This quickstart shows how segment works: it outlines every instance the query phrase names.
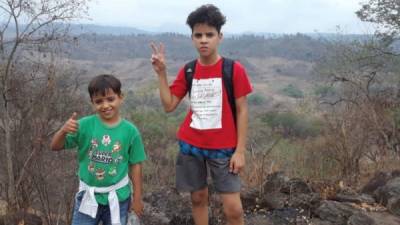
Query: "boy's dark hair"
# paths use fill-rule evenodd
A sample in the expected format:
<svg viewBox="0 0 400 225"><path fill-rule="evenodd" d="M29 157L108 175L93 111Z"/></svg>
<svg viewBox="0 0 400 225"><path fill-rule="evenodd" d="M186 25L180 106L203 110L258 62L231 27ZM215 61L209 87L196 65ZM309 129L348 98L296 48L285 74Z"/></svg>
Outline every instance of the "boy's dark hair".
<svg viewBox="0 0 400 225"><path fill-rule="evenodd" d="M88 90L91 100L94 95L102 94L100 95L106 95L107 90L112 89L116 94L121 95L121 84L120 80L113 76L114 75L103 74L95 77L91 80L88 86Z"/></svg>
<svg viewBox="0 0 400 225"><path fill-rule="evenodd" d="M215 27L219 34L221 29L222 25L224 25L226 21L226 17L220 12L219 8L211 4L207 4L201 6L194 11L190 13L188 17L186 22L189 26L193 32L194 25L199 24L206 24L210 26Z"/></svg>

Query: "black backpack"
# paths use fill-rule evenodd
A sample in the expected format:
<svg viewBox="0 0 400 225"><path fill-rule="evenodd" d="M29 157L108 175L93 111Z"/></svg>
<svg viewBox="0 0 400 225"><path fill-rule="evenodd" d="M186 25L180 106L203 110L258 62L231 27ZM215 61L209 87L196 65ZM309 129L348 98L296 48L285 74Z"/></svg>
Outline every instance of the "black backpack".
<svg viewBox="0 0 400 225"><path fill-rule="evenodd" d="M222 58L223 62L222 63L222 70L223 84L227 93L229 103L233 114L234 121L236 124L236 108L234 95L233 86L233 72L234 60L227 58ZM190 97L193 77L195 70L197 60L193 60L185 65L184 69L187 88Z"/></svg>

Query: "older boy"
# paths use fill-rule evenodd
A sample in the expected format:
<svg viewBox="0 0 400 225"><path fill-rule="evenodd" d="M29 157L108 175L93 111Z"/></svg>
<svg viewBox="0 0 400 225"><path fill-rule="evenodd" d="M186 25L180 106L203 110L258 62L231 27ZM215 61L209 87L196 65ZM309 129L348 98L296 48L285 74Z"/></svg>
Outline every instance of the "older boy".
<svg viewBox="0 0 400 225"><path fill-rule="evenodd" d="M123 102L123 95L121 91L121 82L112 75L99 75L92 79L88 87L91 102L96 114L84 117L77 121L75 112L54 136L51 143L51 150L77 148L79 168L78 175L80 180L79 191L76 196L72 222L72 225L97 225L102 221L104 225L114 225L118 224L125 225L129 208L140 216L143 212L142 191L142 179L141 164L146 158L140 134L134 125L120 116L120 108ZM131 178L134 188L133 199L131 195L131 186L127 170L131 171Z"/></svg>
<svg viewBox="0 0 400 225"><path fill-rule="evenodd" d="M222 39L221 27L225 22L225 18L221 13L218 8L213 5L203 5L191 13L186 20L192 31L192 41L199 55L193 67L182 67L172 85L168 86L165 58L165 51L163 45L158 46L151 44L153 51L151 61L154 69L158 76L161 101L166 112L172 112L188 92L190 96L190 109L177 134L179 140L180 152L178 156L176 170L176 183L178 190L189 191L191 194L193 219L197 225L208 225L208 205L207 168L209 168L216 190L220 193L222 200L227 223L232 225L243 224L243 211L240 196L240 179L238 174L245 165L245 152L247 129L247 119L248 115L246 95L250 93L252 89L247 75L243 66L237 62L233 63L232 88L225 82L224 71L224 62L229 60L219 56L218 47ZM234 103L230 103L228 89L233 89ZM188 73L193 73L193 77L188 80Z"/></svg>

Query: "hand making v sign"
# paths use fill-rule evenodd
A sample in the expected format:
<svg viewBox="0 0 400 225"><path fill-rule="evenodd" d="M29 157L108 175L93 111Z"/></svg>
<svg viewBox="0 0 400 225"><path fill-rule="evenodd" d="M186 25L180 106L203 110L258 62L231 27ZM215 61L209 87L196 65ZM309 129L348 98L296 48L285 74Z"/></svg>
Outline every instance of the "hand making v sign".
<svg viewBox="0 0 400 225"><path fill-rule="evenodd" d="M166 70L165 57L165 48L163 44L161 42L159 46L158 47L155 43L151 43L150 45L152 49L151 61L154 71L159 75L163 74Z"/></svg>

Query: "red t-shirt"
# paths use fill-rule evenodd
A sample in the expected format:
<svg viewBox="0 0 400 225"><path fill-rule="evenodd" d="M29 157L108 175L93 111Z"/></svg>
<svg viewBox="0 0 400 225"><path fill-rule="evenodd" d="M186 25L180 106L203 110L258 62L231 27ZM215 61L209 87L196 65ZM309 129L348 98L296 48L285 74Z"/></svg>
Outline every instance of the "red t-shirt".
<svg viewBox="0 0 400 225"><path fill-rule="evenodd" d="M195 73L193 77L190 102L190 109L179 129L177 134L177 138L197 147L210 149L233 148L237 146L237 133L233 116L225 88L223 84L222 73L222 58L216 64L205 66L200 64L198 60L196 64ZM250 82L244 67L239 63L235 61L233 71L233 83L234 97L238 98L249 94L252 90ZM171 93L179 98L183 98L187 93L187 89L184 68L183 66L178 73L176 78L170 87Z"/></svg>

